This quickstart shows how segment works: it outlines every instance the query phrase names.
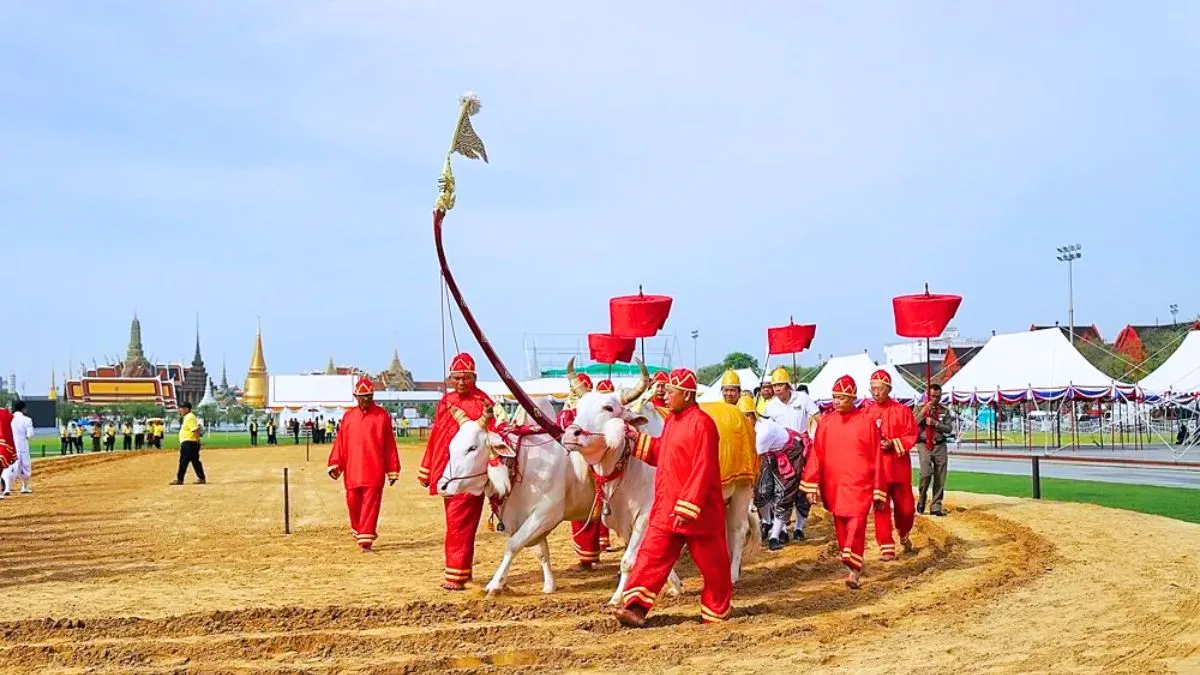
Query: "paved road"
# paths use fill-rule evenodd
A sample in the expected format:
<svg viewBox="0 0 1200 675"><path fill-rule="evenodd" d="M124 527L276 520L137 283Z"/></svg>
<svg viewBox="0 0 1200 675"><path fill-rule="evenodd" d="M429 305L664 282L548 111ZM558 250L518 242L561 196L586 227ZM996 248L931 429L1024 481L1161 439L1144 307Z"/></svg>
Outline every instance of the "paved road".
<svg viewBox="0 0 1200 675"><path fill-rule="evenodd" d="M1190 488L1200 490L1200 469L1155 469L1128 466L1041 461L1040 466L1041 476L1048 477L1107 482ZM959 471L1031 476L1031 461L1025 458L1011 460L966 458L959 455L952 455L949 460L950 472Z"/></svg>

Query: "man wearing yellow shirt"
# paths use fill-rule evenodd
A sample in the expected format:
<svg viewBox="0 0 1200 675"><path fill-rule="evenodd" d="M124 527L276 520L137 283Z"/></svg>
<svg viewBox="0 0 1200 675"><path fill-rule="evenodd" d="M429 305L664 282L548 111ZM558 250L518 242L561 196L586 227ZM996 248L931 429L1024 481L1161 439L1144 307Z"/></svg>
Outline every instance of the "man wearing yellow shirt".
<svg viewBox="0 0 1200 675"><path fill-rule="evenodd" d="M197 477L197 484L206 484L205 472L200 460L200 447L201 427L190 403L185 402L180 405L180 412L182 416L182 421L179 433L180 449L178 469L176 479L170 485L182 485L188 465L191 465Z"/></svg>

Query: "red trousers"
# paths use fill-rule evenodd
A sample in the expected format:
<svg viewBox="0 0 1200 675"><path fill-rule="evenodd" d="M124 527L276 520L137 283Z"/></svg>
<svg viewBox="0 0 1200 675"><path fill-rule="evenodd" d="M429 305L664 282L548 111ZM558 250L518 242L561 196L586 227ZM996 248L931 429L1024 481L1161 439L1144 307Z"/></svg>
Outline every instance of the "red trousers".
<svg viewBox="0 0 1200 675"><path fill-rule="evenodd" d="M838 544L841 551L841 561L848 567L855 570L861 570L863 566L863 555L865 551L865 543L867 520L866 513L851 517L834 516L835 531Z"/></svg>
<svg viewBox="0 0 1200 675"><path fill-rule="evenodd" d="M594 518L589 521L571 521L571 527L575 550L582 564L595 564L599 562L601 552L606 548L608 530L601 523L598 518Z"/></svg>
<svg viewBox="0 0 1200 675"><path fill-rule="evenodd" d="M381 501L383 485L370 487L347 488L346 499L350 519L351 533L359 546L365 549L370 549L377 537L377 524Z"/></svg>
<svg viewBox="0 0 1200 675"><path fill-rule="evenodd" d="M683 545L687 544L693 559L703 578L703 589L701 595L701 618L704 623L722 622L731 615L733 586L731 580L730 559L724 532L707 535L684 535L664 526L651 523L639 548L634 566L629 576L623 598L626 609L636 603L648 612L653 606L681 552Z"/></svg>
<svg viewBox="0 0 1200 675"><path fill-rule="evenodd" d="M444 577L447 582L464 583L471 580L474 558L475 538L482 514L485 499L483 495L462 494L444 499L446 530L444 545L445 562Z"/></svg>
<svg viewBox="0 0 1200 675"><path fill-rule="evenodd" d="M896 547L892 532L892 516L895 512L895 528L903 539L911 532L916 514L911 482L892 482L887 484L887 498L882 509L874 511L875 538L882 556L891 558L895 555Z"/></svg>

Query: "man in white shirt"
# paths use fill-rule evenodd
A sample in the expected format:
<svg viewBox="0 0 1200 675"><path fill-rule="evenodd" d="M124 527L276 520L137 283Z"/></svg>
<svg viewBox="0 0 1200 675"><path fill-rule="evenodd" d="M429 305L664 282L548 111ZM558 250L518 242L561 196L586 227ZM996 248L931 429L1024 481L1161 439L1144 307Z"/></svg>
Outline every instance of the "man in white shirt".
<svg viewBox="0 0 1200 675"><path fill-rule="evenodd" d="M804 384L795 389L792 385L789 372L783 367L778 367L771 375L773 398L767 403L766 414L771 421L793 431L804 439L805 446L809 445L819 414L819 408L809 395ZM792 504L777 504L774 510L775 514L783 514L784 527L792 509L795 509L797 516L793 537L798 540L804 539L803 526L811 507L807 499L795 491L788 491ZM786 543L787 534L779 534L780 541ZM802 460L797 471L803 470Z"/></svg>
<svg viewBox="0 0 1200 675"><path fill-rule="evenodd" d="M3 474L4 490L3 496L9 496L15 480L20 480L22 484L21 494L31 494L31 465L29 441L34 435L34 427L31 419L23 413L27 404L22 400L17 400L12 403L13 418L11 423L17 458L16 462L5 470Z"/></svg>

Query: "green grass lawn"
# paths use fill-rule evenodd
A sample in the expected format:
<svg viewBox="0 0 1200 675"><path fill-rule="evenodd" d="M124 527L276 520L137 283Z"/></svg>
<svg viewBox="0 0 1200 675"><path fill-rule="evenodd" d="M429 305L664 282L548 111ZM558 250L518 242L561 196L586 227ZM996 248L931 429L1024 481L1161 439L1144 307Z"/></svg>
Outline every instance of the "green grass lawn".
<svg viewBox="0 0 1200 675"><path fill-rule="evenodd" d="M1189 522L1200 523L1200 490L1195 489L1134 485L1042 477L1041 482L1042 499L1067 502L1086 503L1169 517ZM1030 476L1007 475L967 472L951 472L947 480L947 490L1018 497L1032 497L1032 480ZM919 479L919 472L914 471L914 486Z"/></svg>

